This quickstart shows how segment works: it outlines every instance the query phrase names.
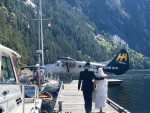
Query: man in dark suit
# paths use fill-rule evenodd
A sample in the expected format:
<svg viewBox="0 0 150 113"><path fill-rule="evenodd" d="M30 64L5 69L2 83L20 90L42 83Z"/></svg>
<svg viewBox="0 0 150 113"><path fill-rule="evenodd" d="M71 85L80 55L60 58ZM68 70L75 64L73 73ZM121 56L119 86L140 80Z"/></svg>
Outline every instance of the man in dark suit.
<svg viewBox="0 0 150 113"><path fill-rule="evenodd" d="M105 78L103 77L99 78L95 76L95 75L94 71L90 71L89 68L90 68L90 64L88 61L85 65L85 70L80 72L80 74L78 84L78 91L80 90L81 82L82 80L82 86L81 91L83 91L84 100L85 104L85 107L84 105L86 113L90 113L92 109L92 93L94 89L93 79L98 80L102 80Z"/></svg>

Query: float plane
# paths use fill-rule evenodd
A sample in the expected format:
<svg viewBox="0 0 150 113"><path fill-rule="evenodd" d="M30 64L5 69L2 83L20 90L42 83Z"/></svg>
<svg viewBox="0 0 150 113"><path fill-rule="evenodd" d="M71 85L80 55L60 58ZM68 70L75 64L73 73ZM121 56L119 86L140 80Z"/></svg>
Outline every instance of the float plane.
<svg viewBox="0 0 150 113"><path fill-rule="evenodd" d="M121 75L125 73L127 70L128 72L129 66L129 57L127 51L125 49L121 49L117 55L112 59L108 61L104 62L90 62L91 65L90 70L93 70L95 72L97 71L97 67L100 66L102 67L105 73L112 73L116 75ZM59 57L57 62L53 64L48 64L44 66L49 73L58 74L64 73L65 74L80 74L78 73L81 73L79 72L84 70L84 66L86 62L84 61L76 61L75 59L68 57Z"/></svg>

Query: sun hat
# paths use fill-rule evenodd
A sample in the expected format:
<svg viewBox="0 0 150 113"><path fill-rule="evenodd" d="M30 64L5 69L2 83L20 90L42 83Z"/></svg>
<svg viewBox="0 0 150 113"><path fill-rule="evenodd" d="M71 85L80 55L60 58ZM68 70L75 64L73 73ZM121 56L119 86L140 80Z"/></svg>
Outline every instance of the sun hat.
<svg viewBox="0 0 150 113"><path fill-rule="evenodd" d="M102 68L98 68L97 78L98 77L103 77L107 76L103 71L103 69Z"/></svg>
<svg viewBox="0 0 150 113"><path fill-rule="evenodd" d="M39 67L40 65L38 63L34 66Z"/></svg>

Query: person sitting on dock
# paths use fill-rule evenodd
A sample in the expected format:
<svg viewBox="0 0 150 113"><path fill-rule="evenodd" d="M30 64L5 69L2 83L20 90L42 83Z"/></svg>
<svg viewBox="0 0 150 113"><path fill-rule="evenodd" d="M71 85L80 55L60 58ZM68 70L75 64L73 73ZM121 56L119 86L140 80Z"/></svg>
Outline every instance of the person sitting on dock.
<svg viewBox="0 0 150 113"><path fill-rule="evenodd" d="M93 72L95 71L91 71L89 70L90 66L90 64L88 61L85 65L85 70L80 72L80 74L78 84L78 91L80 90L81 82L82 80L82 86L81 91L83 91L84 100L85 104L85 107L84 105L86 113L90 113L92 109L92 93L94 89L93 80L93 79L98 80L104 80L104 77L96 77L95 73Z"/></svg>
<svg viewBox="0 0 150 113"><path fill-rule="evenodd" d="M105 80L97 81L96 79L96 88L94 92L93 90L93 93L92 97L93 95L93 100L92 100L95 104L95 108L98 109L100 109L100 113L102 113L102 108L106 106L107 93L108 89L108 83L107 79L103 79ZM107 77L107 76L103 71L102 67L97 67L97 71L98 71L96 75L96 77Z"/></svg>

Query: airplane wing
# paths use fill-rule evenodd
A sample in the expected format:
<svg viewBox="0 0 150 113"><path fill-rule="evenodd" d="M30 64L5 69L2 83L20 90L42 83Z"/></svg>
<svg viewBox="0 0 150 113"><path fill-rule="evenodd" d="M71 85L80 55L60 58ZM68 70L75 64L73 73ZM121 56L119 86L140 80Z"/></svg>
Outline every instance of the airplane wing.
<svg viewBox="0 0 150 113"><path fill-rule="evenodd" d="M76 60L72 58L68 57L61 56L63 57L58 57L58 60L62 62L63 67L66 67L69 74L69 68L74 68L76 63Z"/></svg>
<svg viewBox="0 0 150 113"><path fill-rule="evenodd" d="M75 59L68 57L61 56L63 57L58 57L58 60L66 62L70 62L77 61Z"/></svg>

